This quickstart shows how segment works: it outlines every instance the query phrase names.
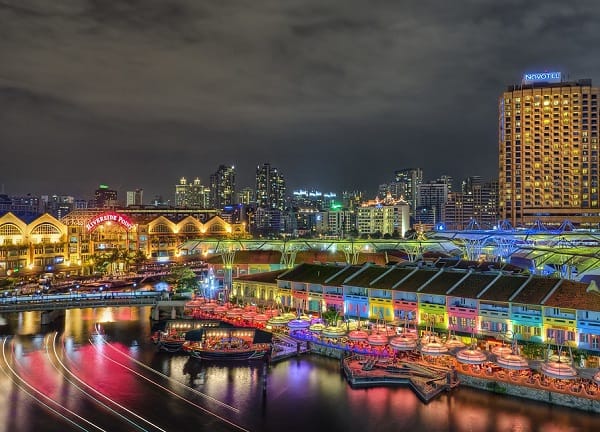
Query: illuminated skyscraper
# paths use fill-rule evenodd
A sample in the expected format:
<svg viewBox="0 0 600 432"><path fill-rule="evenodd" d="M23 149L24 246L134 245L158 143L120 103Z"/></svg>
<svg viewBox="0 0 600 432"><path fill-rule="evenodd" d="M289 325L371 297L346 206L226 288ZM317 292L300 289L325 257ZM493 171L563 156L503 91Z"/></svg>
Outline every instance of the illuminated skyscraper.
<svg viewBox="0 0 600 432"><path fill-rule="evenodd" d="M100 185L98 189L95 190L94 199L95 197L95 204L97 208L113 208L117 206L117 191L109 189L108 185Z"/></svg>
<svg viewBox="0 0 600 432"><path fill-rule="evenodd" d="M600 220L600 204L598 192L598 96L600 89L592 86L591 80L564 81L560 72L524 74L521 84L510 86L499 98L499 213L501 219L510 221L513 226L531 226L537 221L550 226L557 226L567 220L577 225L599 224Z"/></svg>
<svg viewBox="0 0 600 432"><path fill-rule="evenodd" d="M272 167L269 163L264 163L262 167L258 165L256 172L256 203L258 207L283 210L285 206L285 192L286 190L284 176L278 172L277 168Z"/></svg>
<svg viewBox="0 0 600 432"><path fill-rule="evenodd" d="M401 170L395 171L395 176L394 181L390 186L390 191L395 199L399 199L401 197L410 204L410 211L413 215L418 204L418 191L419 185L421 185L423 181L423 172L421 168L406 168Z"/></svg>
<svg viewBox="0 0 600 432"><path fill-rule="evenodd" d="M189 183L185 177L181 177L179 184L175 185L175 205L178 207L185 208L206 209L210 208L210 189L207 187L202 185L201 181L197 176L192 183Z"/></svg>
<svg viewBox="0 0 600 432"><path fill-rule="evenodd" d="M134 191L127 191L126 196L126 205L127 207L132 206L141 206L143 203L143 189L137 189Z"/></svg>
<svg viewBox="0 0 600 432"><path fill-rule="evenodd" d="M226 206L233 205L235 200L235 166L230 166L220 165L217 171L210 176L210 208L221 209Z"/></svg>

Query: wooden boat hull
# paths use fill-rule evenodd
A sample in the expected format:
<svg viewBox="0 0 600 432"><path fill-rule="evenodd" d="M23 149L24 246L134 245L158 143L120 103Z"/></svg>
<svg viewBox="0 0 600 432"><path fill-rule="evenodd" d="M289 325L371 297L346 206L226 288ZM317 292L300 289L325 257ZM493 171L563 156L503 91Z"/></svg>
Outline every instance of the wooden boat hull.
<svg viewBox="0 0 600 432"><path fill-rule="evenodd" d="M172 353L174 352L178 352L182 350L185 340L177 341L170 341L160 340L157 342L158 350Z"/></svg>
<svg viewBox="0 0 600 432"><path fill-rule="evenodd" d="M207 360L232 361L263 359L269 350L265 349L232 350L221 350L199 349L188 349L187 351L191 357Z"/></svg>

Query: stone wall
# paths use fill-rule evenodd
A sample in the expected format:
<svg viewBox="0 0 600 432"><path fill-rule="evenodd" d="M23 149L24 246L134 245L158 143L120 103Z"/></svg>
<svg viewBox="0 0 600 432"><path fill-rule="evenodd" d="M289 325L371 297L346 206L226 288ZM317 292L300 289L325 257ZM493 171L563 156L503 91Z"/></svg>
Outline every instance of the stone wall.
<svg viewBox="0 0 600 432"><path fill-rule="evenodd" d="M512 384L506 382L480 378L464 374L458 373L458 377L460 381L460 385L476 388L501 394L505 394L539 401L578 409L591 412L600 413L600 401L551 391Z"/></svg>
<svg viewBox="0 0 600 432"><path fill-rule="evenodd" d="M341 359L344 352L344 350L339 349L328 346L318 344L314 343L310 343L310 352L316 354L334 358Z"/></svg>

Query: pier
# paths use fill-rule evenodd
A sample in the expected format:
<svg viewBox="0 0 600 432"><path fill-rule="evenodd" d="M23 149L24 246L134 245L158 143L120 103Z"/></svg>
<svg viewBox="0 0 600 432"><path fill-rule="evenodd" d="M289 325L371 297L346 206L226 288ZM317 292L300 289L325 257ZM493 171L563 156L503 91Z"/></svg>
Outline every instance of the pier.
<svg viewBox="0 0 600 432"><path fill-rule="evenodd" d="M457 377L453 370L413 362L394 360L362 355L352 355L342 359L342 365L343 371L350 385L354 388L361 388L388 385L408 386L423 402L427 403L444 391L449 391L459 384Z"/></svg>
<svg viewBox="0 0 600 432"><path fill-rule="evenodd" d="M292 357L296 357L305 354L310 353L310 346L309 342L296 340L284 334L275 333L273 336L273 352L271 358L272 363L284 360Z"/></svg>

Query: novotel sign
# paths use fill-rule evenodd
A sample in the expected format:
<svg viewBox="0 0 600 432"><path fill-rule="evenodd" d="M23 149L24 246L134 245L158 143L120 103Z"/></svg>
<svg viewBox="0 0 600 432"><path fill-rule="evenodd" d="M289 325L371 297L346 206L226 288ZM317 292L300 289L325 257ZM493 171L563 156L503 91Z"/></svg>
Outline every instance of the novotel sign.
<svg viewBox="0 0 600 432"><path fill-rule="evenodd" d="M557 83L561 82L561 72L541 72L537 73L524 73L522 81L525 84L537 82Z"/></svg>
<svg viewBox="0 0 600 432"><path fill-rule="evenodd" d="M120 214L113 212L106 212L96 216L85 225L88 231L92 231L102 224L108 222L114 222L122 226L128 230L132 228L135 224L128 218Z"/></svg>

